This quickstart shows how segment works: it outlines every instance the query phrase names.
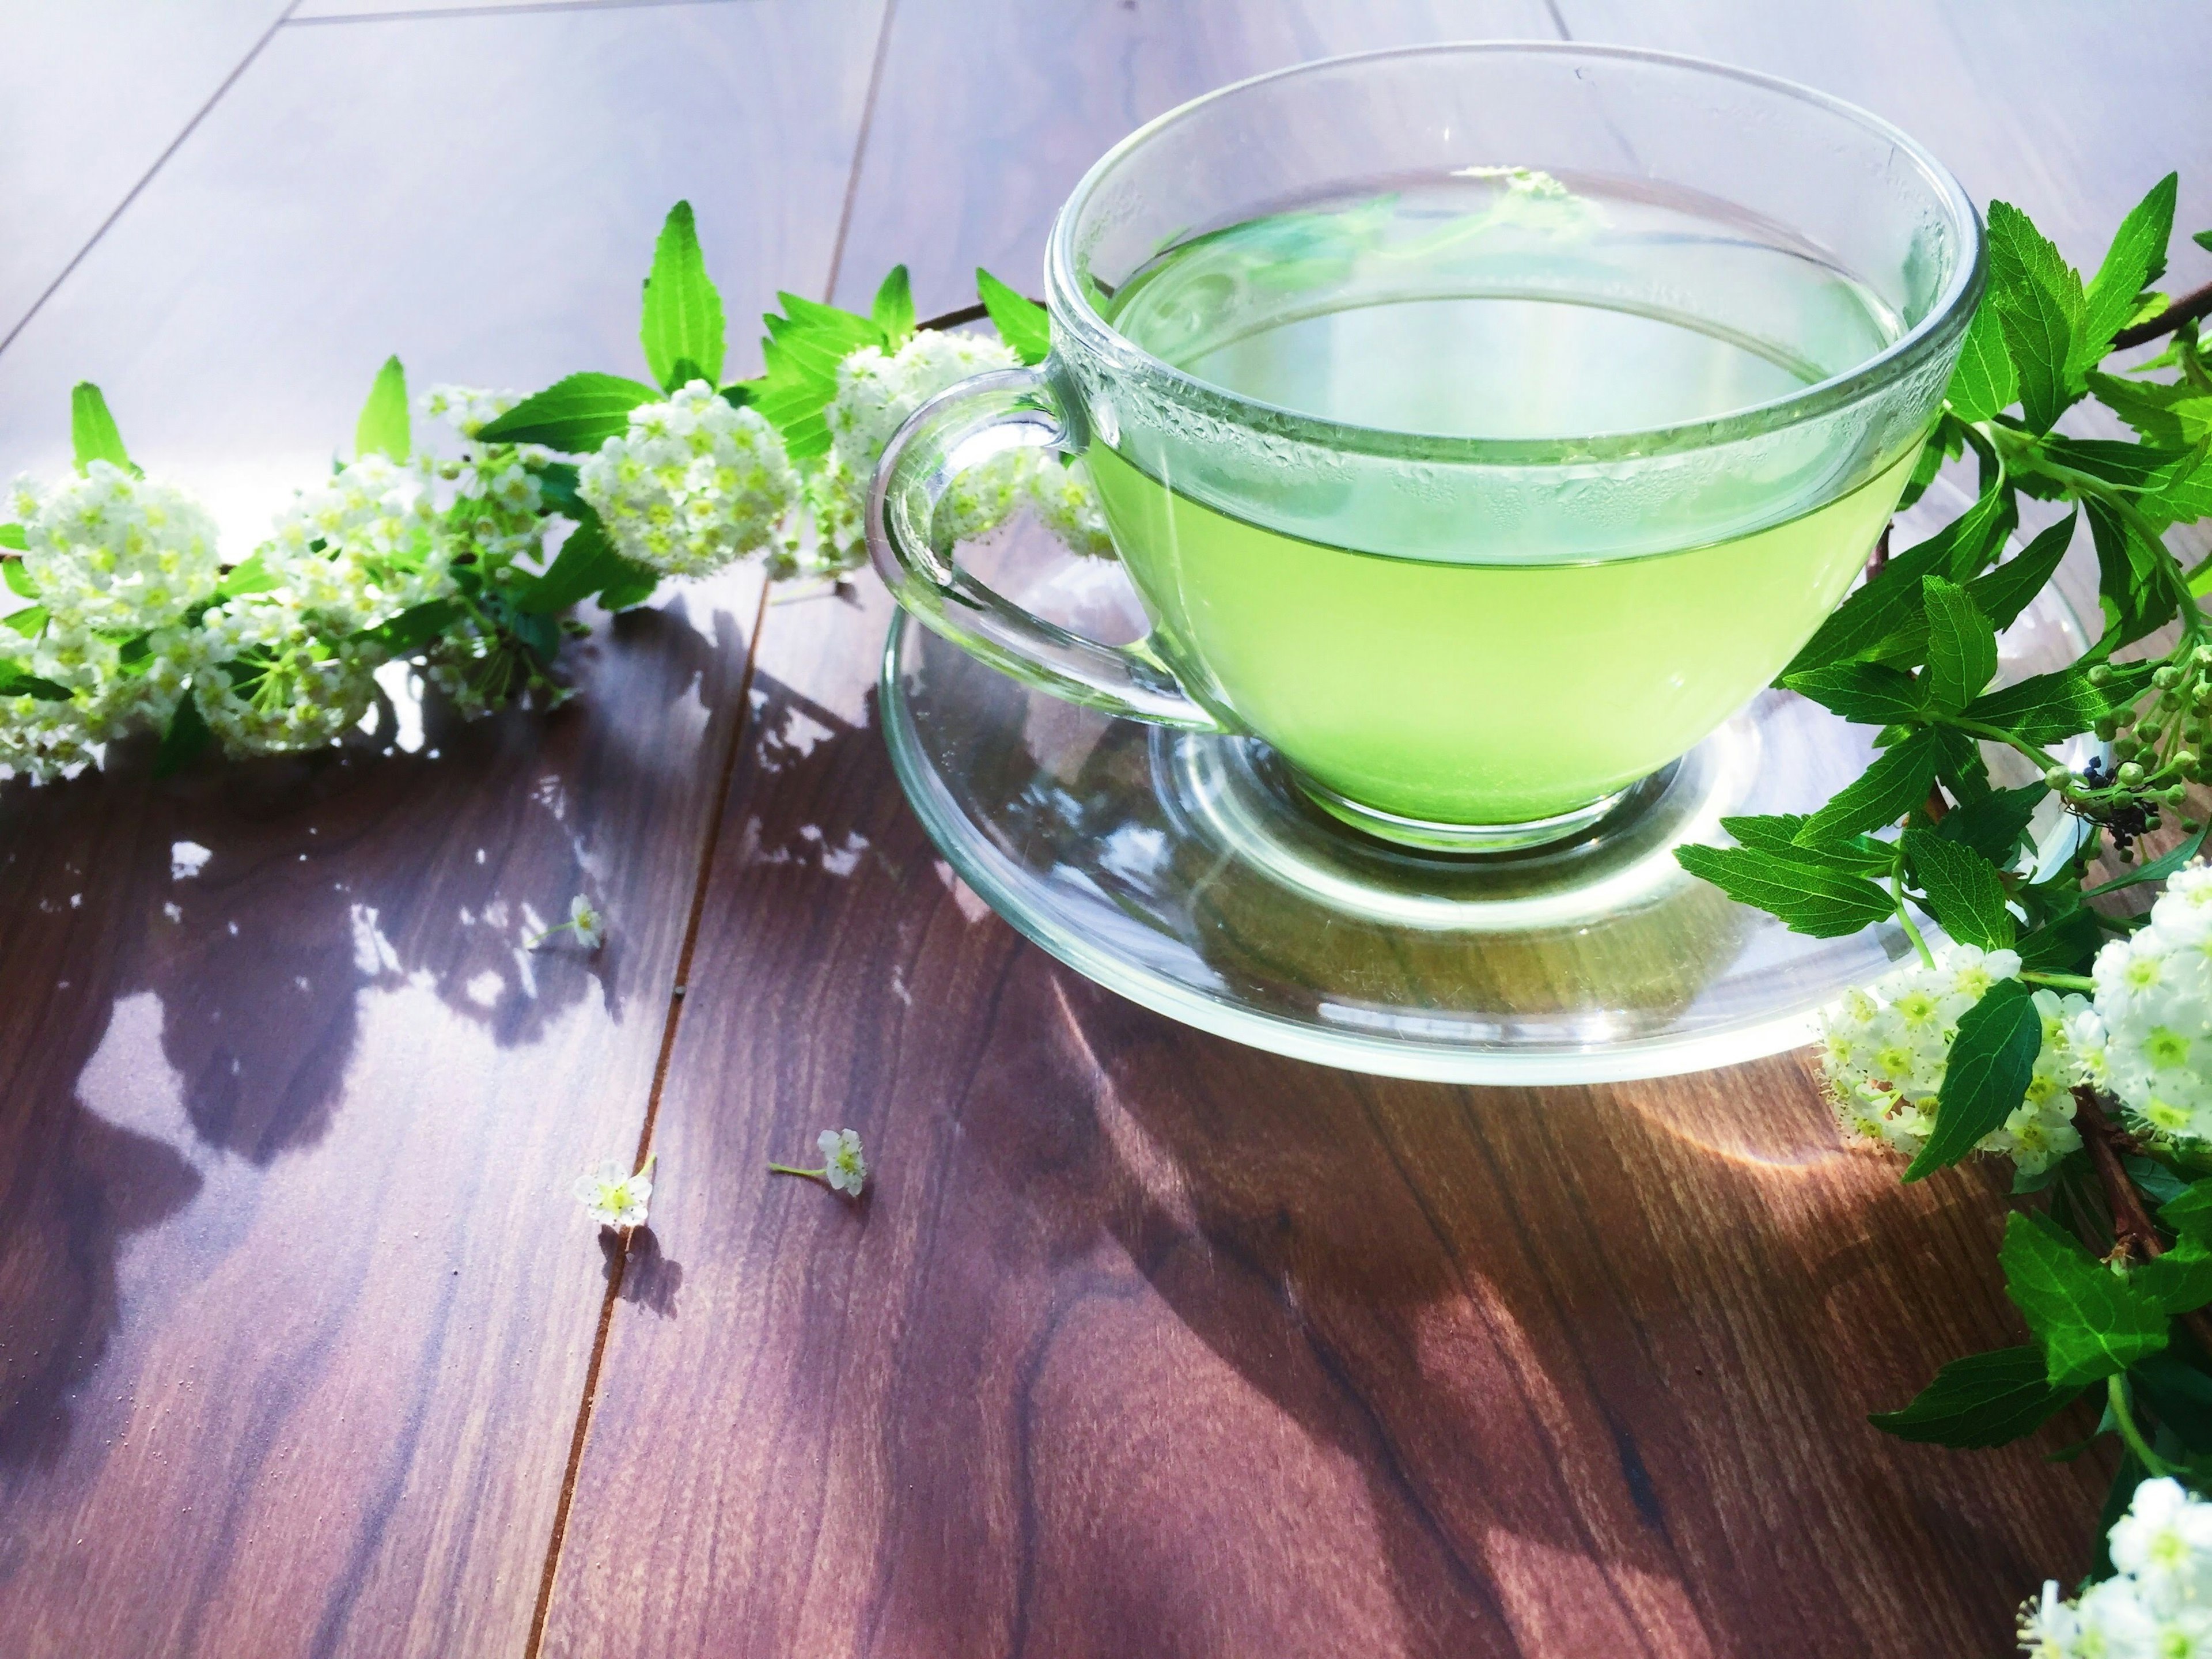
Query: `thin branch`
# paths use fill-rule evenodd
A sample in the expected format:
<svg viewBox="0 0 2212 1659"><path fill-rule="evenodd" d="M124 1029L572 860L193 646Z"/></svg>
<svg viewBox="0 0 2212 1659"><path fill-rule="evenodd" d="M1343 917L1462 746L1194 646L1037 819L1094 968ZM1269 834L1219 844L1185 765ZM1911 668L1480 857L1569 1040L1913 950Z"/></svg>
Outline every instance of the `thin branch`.
<svg viewBox="0 0 2212 1659"><path fill-rule="evenodd" d="M2099 1176L2112 1219L2116 1249L2132 1253L2141 1261L2154 1260L2166 1252L2140 1194L2121 1162L2121 1152L2137 1151L2136 1142L2106 1116L2096 1091L2085 1084L2072 1090L2077 1106L2075 1123ZM2202 1309L2179 1315L2178 1320L2208 1359L2212 1359L2212 1318Z"/></svg>
<svg viewBox="0 0 2212 1659"><path fill-rule="evenodd" d="M2212 314L2212 283L2207 283L2172 303L2159 315L2118 331L2112 340L2113 349L2134 348L2172 332L2185 324Z"/></svg>

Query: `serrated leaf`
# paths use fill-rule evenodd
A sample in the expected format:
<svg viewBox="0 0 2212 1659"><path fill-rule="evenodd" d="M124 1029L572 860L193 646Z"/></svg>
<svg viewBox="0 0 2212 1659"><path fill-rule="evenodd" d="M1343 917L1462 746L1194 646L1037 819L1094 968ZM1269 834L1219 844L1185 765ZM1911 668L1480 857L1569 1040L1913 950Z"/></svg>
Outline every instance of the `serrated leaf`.
<svg viewBox="0 0 2212 1659"><path fill-rule="evenodd" d="M2100 604L2110 631L2116 633L2118 646L2148 635L2176 615L2179 605L2166 566L2170 556L2161 546L2148 541L2108 501L2093 495L2083 502L2099 560Z"/></svg>
<svg viewBox="0 0 2212 1659"><path fill-rule="evenodd" d="M642 404L659 401L662 394L653 387L621 377L595 373L574 374L526 399L483 427L477 436L485 442L540 444L563 453L581 453L597 450L608 438L627 432L629 412Z"/></svg>
<svg viewBox="0 0 2212 1659"><path fill-rule="evenodd" d="M1814 860L1844 872L1869 874L1887 879L1894 860L1895 848L1867 837L1823 846L1814 854L1796 844L1794 838L1807 819L1803 814L1772 814L1767 815L1726 817L1719 820L1720 827L1741 846L1760 848L1796 861Z"/></svg>
<svg viewBox="0 0 2212 1659"><path fill-rule="evenodd" d="M76 469L82 474L93 460L104 460L138 476L143 476L127 454L118 428L106 404L100 388L93 382L78 382L72 391L71 427Z"/></svg>
<svg viewBox="0 0 2212 1659"><path fill-rule="evenodd" d="M908 267L902 263L893 267L879 286L871 307L871 318L883 330L885 351L896 352L915 333L916 318Z"/></svg>
<svg viewBox="0 0 2212 1659"><path fill-rule="evenodd" d="M2022 1102L2042 1043L2041 1016L2033 1003L2033 988L2017 979L1998 980L1960 1019L1939 1093L1934 1127L1902 1176L1912 1183L1966 1157L1985 1136L2001 1127ZM1930 837L1929 843L1949 852L1964 852ZM2052 1374L2054 1383L2069 1380Z"/></svg>
<svg viewBox="0 0 2212 1659"><path fill-rule="evenodd" d="M1995 489L1984 493L1965 514L1933 536L1892 557L1883 570L1848 597L1786 667L1782 678L1867 655L1904 627L1923 615L1922 580L1931 573L1963 583L1978 574L2009 534L2017 515L2010 493Z"/></svg>
<svg viewBox="0 0 2212 1659"><path fill-rule="evenodd" d="M2024 969L2050 972L2079 972L2100 948L2104 936L2094 913L2085 908L2075 910L2021 937L2014 947Z"/></svg>
<svg viewBox="0 0 2212 1659"><path fill-rule="evenodd" d="M1975 850L1929 830L1915 827L1905 830L1901 840L1918 884L1942 925L1954 939L1990 951L2010 946L2017 937L2017 922L2008 906L1997 867Z"/></svg>
<svg viewBox="0 0 2212 1659"><path fill-rule="evenodd" d="M1969 325L1960 359L1945 396L1954 413L1961 421L1983 422L2012 404L2018 397L2018 379L2006 349L2002 325L1996 307L1985 295Z"/></svg>
<svg viewBox="0 0 2212 1659"><path fill-rule="evenodd" d="M2172 1249L2134 1268L2130 1280L2137 1289L2152 1297L2164 1312L2171 1316L2191 1311L2212 1301L2212 1253L2201 1240L2184 1235Z"/></svg>
<svg viewBox="0 0 2212 1659"><path fill-rule="evenodd" d="M2016 1212L2010 1216L2000 1255L2008 1294L2022 1312L2045 1357L2048 1380L2055 1386L2082 1385L2101 1380L2164 1348L2169 1338L2168 1317L2155 1300L2089 1254L2045 1214Z"/></svg>
<svg viewBox="0 0 2212 1659"><path fill-rule="evenodd" d="M612 584L620 586L629 581L632 568L615 550L595 513L588 508L563 542L552 564L514 596L515 609L531 615L557 615Z"/></svg>
<svg viewBox="0 0 2212 1659"><path fill-rule="evenodd" d="M2155 473L2136 504L2145 516L2158 524L2190 523L2212 514L2212 443L2200 443L2195 449L2172 461Z"/></svg>
<svg viewBox="0 0 2212 1659"><path fill-rule="evenodd" d="M2160 1206L2158 1218L2177 1235L2203 1243L2212 1243L2212 1179L2192 1182L2182 1194Z"/></svg>
<svg viewBox="0 0 2212 1659"><path fill-rule="evenodd" d="M784 292L778 296L788 315L769 314L763 320L769 335L762 343L765 371L761 379L742 384L753 406L781 432L792 460L815 459L828 453L831 440L823 411L836 392L836 368L847 356L863 346L884 344L884 331L873 319Z"/></svg>
<svg viewBox="0 0 2212 1659"><path fill-rule="evenodd" d="M2096 364L2109 350L2113 335L2130 322L2136 308L2137 296L2164 272L2178 191L2178 175L2169 172L2124 219L2098 270L2088 284L2072 367L2077 374Z"/></svg>
<svg viewBox="0 0 2212 1659"><path fill-rule="evenodd" d="M1929 626L1928 696L1937 709L1955 713L1985 689L1997 671L1996 629L1960 586L1933 573L1923 580Z"/></svg>
<svg viewBox="0 0 2212 1659"><path fill-rule="evenodd" d="M2198 854L2212 830L2212 823L2206 823L2163 854L2127 872L2124 875L2084 890L2083 898L2097 896L2137 884L2161 883L2186 866Z"/></svg>
<svg viewBox="0 0 2212 1659"><path fill-rule="evenodd" d="M1947 1364L1910 1404L1899 1411L1870 1415L1869 1424L1893 1436L1907 1441L1964 1449L1981 1449L2003 1444L2028 1434L2080 1396L2082 1387L2054 1388L2047 1379L2045 1358L2036 1346L2024 1346L1961 1358Z"/></svg>
<svg viewBox="0 0 2212 1659"><path fill-rule="evenodd" d="M210 746L214 739L192 689L188 685L177 704L157 748L152 771L155 779L166 778L181 770Z"/></svg>
<svg viewBox="0 0 2212 1659"><path fill-rule="evenodd" d="M1049 319L1044 309L979 266L976 274L978 295L1002 341L1013 350L1024 364L1033 366L1048 356L1050 347Z"/></svg>
<svg viewBox="0 0 2212 1659"><path fill-rule="evenodd" d="M2080 277L2021 210L2003 202L1992 202L1987 216L1991 302L1998 313L2001 331L2018 380L2018 395L2029 429L2045 434L2083 388L2070 367L2085 304Z"/></svg>
<svg viewBox="0 0 2212 1659"><path fill-rule="evenodd" d="M1999 634L2010 626L2049 582L2070 547L2078 519L2078 509L2034 538L2020 554L1966 584L1965 592Z"/></svg>
<svg viewBox="0 0 2212 1659"><path fill-rule="evenodd" d="M1801 848L1814 848L1893 823L1924 801L1936 777L1939 743L1935 732L1924 728L1911 734L1881 754L1862 776L1843 789L1808 818L1796 839Z"/></svg>
<svg viewBox="0 0 2212 1659"><path fill-rule="evenodd" d="M652 270L644 283L640 337L649 371L664 390L673 392L694 377L718 386L725 356L726 326L720 296L708 275L689 201L679 201L670 210L657 240Z"/></svg>
<svg viewBox="0 0 2212 1659"><path fill-rule="evenodd" d="M2036 809L2049 793L2048 786L2039 781L2017 788L1993 792L1973 804L1956 807L1943 817L1936 832L1944 839L1970 848L2000 868L2008 867Z"/></svg>
<svg viewBox="0 0 2212 1659"><path fill-rule="evenodd" d="M620 580L608 583L599 593L598 601L602 607L611 613L632 609L645 603L657 589L660 578L658 572L624 560L621 562L623 573Z"/></svg>
<svg viewBox="0 0 2212 1659"><path fill-rule="evenodd" d="M2013 732L2029 744L2052 744L2090 729L2097 720L2132 702L2148 683L2155 662L2114 665L2110 681L2104 686L2092 685L2080 665L2037 676L1985 695L1967 707L1960 718Z"/></svg>
<svg viewBox="0 0 2212 1659"><path fill-rule="evenodd" d="M1718 887L1732 899L1771 913L1792 930L1821 939L1851 934L1895 915L1891 895L1865 878L1842 871L1802 854L1792 858L1760 848L1720 848L1692 845L1676 849L1676 859L1688 872Z"/></svg>
<svg viewBox="0 0 2212 1659"><path fill-rule="evenodd" d="M404 370L397 355L389 357L378 373L356 425L355 450L356 457L379 453L398 462L406 462L411 453L410 420Z"/></svg>
<svg viewBox="0 0 2212 1659"><path fill-rule="evenodd" d="M2149 1406L2161 1425L2172 1431L2187 1449L2198 1455L2212 1451L2212 1376L2184 1361L2171 1349L2138 1362L2129 1371L2129 1381Z"/></svg>
<svg viewBox="0 0 2212 1659"><path fill-rule="evenodd" d="M1845 662L1784 677L1783 686L1821 705L1847 720L1879 726L1925 719L1928 710L1926 687L1909 675L1895 669L1863 662Z"/></svg>
<svg viewBox="0 0 2212 1659"><path fill-rule="evenodd" d="M2171 477L2178 465L2191 459L2187 448L2170 448L2113 440L2080 440L2053 434L2037 447L2043 455L2072 470L2128 489L2142 489L2163 476Z"/></svg>
<svg viewBox="0 0 2212 1659"><path fill-rule="evenodd" d="M2093 371L2087 378L2089 391L2149 443L2169 448L2187 449L2212 438L2212 393L2186 381L2168 384L2126 380Z"/></svg>

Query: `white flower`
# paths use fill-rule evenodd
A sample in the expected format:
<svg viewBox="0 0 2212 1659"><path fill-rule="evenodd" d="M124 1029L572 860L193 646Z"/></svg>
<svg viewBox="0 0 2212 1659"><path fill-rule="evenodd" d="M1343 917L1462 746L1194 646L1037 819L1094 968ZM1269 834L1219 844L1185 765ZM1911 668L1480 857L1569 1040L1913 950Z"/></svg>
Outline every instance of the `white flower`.
<svg viewBox="0 0 2212 1659"><path fill-rule="evenodd" d="M657 1152L648 1156L643 1166L634 1173L627 1173L623 1164L610 1159L579 1177L574 1190L590 1218L602 1225L624 1231L647 1224L647 1206L653 1188L651 1174L657 1159Z"/></svg>
<svg viewBox="0 0 2212 1659"><path fill-rule="evenodd" d="M465 438L474 439L483 427L522 402L522 394L510 391L491 391L456 385L441 385L428 388L417 399L418 410L428 418L444 422Z"/></svg>
<svg viewBox="0 0 2212 1659"><path fill-rule="evenodd" d="M862 514L867 489L882 452L902 424L930 398L975 374L1017 367L1019 360L1011 348L991 337L922 330L890 356L873 345L850 353L838 367L836 392L825 413L832 440L831 457L820 472L815 509L817 534L824 550L816 560L825 571L852 568L862 559ZM1015 507L1031 463L1030 451L1008 451L956 476L939 504L932 535L944 544L979 538L997 527Z"/></svg>
<svg viewBox="0 0 2212 1659"><path fill-rule="evenodd" d="M578 492L594 507L619 551L628 559L679 577L705 575L753 552L783 553L793 542L791 520L801 489L779 434L756 410L734 408L703 380L695 380L665 402L644 405L629 412L628 433L611 438L580 466Z"/></svg>
<svg viewBox="0 0 2212 1659"><path fill-rule="evenodd" d="M823 1178L831 1188L856 1197L860 1194L868 1173L859 1135L852 1129L823 1131L817 1143L825 1159Z"/></svg>
<svg viewBox="0 0 2212 1659"><path fill-rule="evenodd" d="M569 923L587 951L596 951L604 944L606 932L605 916L589 903L585 896L579 894L573 898L569 908Z"/></svg>
<svg viewBox="0 0 2212 1659"><path fill-rule="evenodd" d="M2152 908L2148 922L2127 939L2112 940L2100 952L2094 969L2096 1013L2104 1036L2100 1081L2155 1133L2199 1138L2212 1136L2212 869L2197 864L2175 873Z"/></svg>
<svg viewBox="0 0 2212 1659"><path fill-rule="evenodd" d="M2108 1537L2115 1575L2087 1589L2073 1604L2061 1599L2056 1582L2045 1583L2040 1601L2022 1607L2021 1645L2037 1659L2204 1659L2212 1654L2212 1507L2171 1479L2143 1480L2135 1490L2128 1512L2114 1524Z"/></svg>
<svg viewBox="0 0 2212 1659"><path fill-rule="evenodd" d="M0 767L39 782L67 775L100 759L103 745L138 726L166 726L192 672L205 660L205 641L199 630L182 623L156 626L131 644L127 661L124 641L70 617L52 617L33 639L0 622L0 674L26 673L68 691L66 699L24 696L0 699Z"/></svg>
<svg viewBox="0 0 2212 1659"><path fill-rule="evenodd" d="M259 550L263 563L289 605L321 620L328 632L345 634L372 628L419 604L446 596L453 590L449 569L457 549L441 525L428 464L397 463L379 453L354 460L325 483L299 492L275 521L270 541Z"/></svg>
<svg viewBox="0 0 2212 1659"><path fill-rule="evenodd" d="M293 591L281 589L234 599L209 616L204 641L209 667L194 675L193 689L206 723L232 754L293 751L327 746L361 720L374 696L375 653L340 630L324 626L296 603Z"/></svg>
<svg viewBox="0 0 2212 1659"><path fill-rule="evenodd" d="M94 459L83 471L47 488L25 477L14 486L9 506L25 533L24 571L38 589L38 603L82 628L134 634L183 619L212 594L220 578L215 522L204 508L176 488L140 478L110 462Z"/></svg>
<svg viewBox="0 0 2212 1659"><path fill-rule="evenodd" d="M1907 1158L1917 1152L1933 1127L1936 1104L1959 1019L1995 982L2017 975L2021 959L2008 949L1986 953L1972 945L1953 945L1930 968L1913 961L1864 989L1855 989L1822 1012L1820 1060L1828 1092L1847 1134L1887 1146ZM2038 989L2033 998L2042 1021L2043 1040L2022 1103L2004 1123L1978 1143L1978 1151L2008 1154L2023 1171L2036 1173L2080 1145L2070 1088L2081 1078L2081 1064L2075 1051L2072 1021L2088 1012L2087 1000Z"/></svg>
<svg viewBox="0 0 2212 1659"><path fill-rule="evenodd" d="M1079 458L1063 465L1050 459L1041 459L1029 472L1029 495L1040 520L1066 545L1080 557L1110 558L1115 554L1098 496L1085 463Z"/></svg>

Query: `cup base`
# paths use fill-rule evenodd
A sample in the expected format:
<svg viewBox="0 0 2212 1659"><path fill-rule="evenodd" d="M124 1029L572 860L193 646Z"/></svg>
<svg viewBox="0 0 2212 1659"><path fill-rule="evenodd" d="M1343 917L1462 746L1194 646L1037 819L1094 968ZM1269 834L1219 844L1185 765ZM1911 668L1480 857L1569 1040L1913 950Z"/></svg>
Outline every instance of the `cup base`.
<svg viewBox="0 0 2212 1659"><path fill-rule="evenodd" d="M1279 760L1283 773L1304 797L1338 823L1391 846L1427 852L1478 856L1551 849L1605 833L1607 822L1619 817L1624 824L1662 792L1679 763L1672 763L1645 778L1572 810L1538 819L1494 824L1476 824L1431 821L1390 813L1354 800Z"/></svg>

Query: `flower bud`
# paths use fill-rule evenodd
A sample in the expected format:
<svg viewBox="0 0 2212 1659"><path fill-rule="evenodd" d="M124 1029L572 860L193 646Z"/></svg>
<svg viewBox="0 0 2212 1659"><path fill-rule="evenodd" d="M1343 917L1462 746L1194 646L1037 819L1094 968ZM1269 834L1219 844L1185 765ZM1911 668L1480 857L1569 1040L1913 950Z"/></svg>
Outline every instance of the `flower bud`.
<svg viewBox="0 0 2212 1659"><path fill-rule="evenodd" d="M2132 789L2140 786L2143 781L2144 774L2142 768L2131 760L2122 764L2118 769L2118 781L2122 787Z"/></svg>
<svg viewBox="0 0 2212 1659"><path fill-rule="evenodd" d="M2091 666L2086 674L2088 681L2091 684L2102 685L2109 683L2112 674L2109 665L2100 662Z"/></svg>

